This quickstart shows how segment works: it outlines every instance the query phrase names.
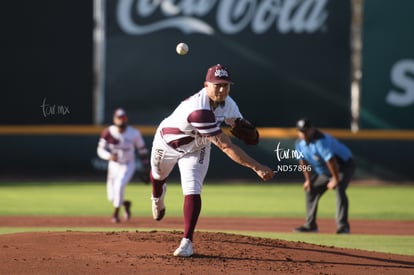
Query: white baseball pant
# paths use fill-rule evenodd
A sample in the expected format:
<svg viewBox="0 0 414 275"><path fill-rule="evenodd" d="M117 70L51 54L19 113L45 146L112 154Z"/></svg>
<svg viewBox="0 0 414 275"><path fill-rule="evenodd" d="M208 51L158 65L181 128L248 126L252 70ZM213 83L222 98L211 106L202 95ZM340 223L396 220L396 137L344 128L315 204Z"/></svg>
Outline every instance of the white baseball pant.
<svg viewBox="0 0 414 275"><path fill-rule="evenodd" d="M210 158L211 144L207 144L199 150L193 152L187 153L180 152L165 143L158 131L156 132L153 143L151 155L151 159L152 175L155 180L163 180L167 178L177 163L180 171L182 191L184 195L188 195L201 194L204 180L208 170Z"/></svg>
<svg viewBox="0 0 414 275"><path fill-rule="evenodd" d="M119 208L123 204L125 192L125 189L128 183L131 179L135 171L135 161L130 161L124 164L113 161L109 161L108 164L107 189L107 194L108 200L112 202L115 208Z"/></svg>

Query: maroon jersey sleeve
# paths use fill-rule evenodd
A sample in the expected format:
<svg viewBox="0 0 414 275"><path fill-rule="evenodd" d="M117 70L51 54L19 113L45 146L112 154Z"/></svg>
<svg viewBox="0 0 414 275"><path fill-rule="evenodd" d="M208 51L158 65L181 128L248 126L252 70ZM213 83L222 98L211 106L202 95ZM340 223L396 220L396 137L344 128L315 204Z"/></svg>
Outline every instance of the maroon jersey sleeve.
<svg viewBox="0 0 414 275"><path fill-rule="evenodd" d="M222 131L218 125L214 113L210 110L200 109L202 110L196 110L190 113L187 119L190 124L197 129L201 136L214 136L219 134L223 132Z"/></svg>

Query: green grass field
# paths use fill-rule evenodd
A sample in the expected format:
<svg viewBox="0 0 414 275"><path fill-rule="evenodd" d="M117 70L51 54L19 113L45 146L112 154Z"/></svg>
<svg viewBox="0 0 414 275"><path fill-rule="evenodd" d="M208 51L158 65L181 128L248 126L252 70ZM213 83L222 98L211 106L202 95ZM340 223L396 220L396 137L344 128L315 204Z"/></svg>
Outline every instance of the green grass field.
<svg viewBox="0 0 414 275"><path fill-rule="evenodd" d="M0 216L107 216L112 210L112 206L106 199L106 190L105 183L73 182L41 182L19 183L0 183ZM221 217L304 217L304 195L300 184L250 183L246 184L212 183L207 182L204 187L202 216ZM375 186L351 185L348 189L348 195L350 199L350 218L358 219L414 220L414 209L411 202L414 197L414 186L406 185L387 185ZM278 233L234 232L255 236L275 238L296 241L303 241L318 244L410 255L414 255L414 236L371 236L350 234L343 239L334 234L300 234ZM147 216L151 214L150 203L151 186L133 182L127 188L126 197L134 201L134 216ZM180 186L176 184L169 184L166 199L169 216L182 216L182 195ZM335 197L334 192L327 192L321 200L317 217L324 218L333 218L335 214ZM36 229L8 228L2 227L0 231L2 234L14 232L31 231ZM45 230L51 231L60 229L46 228ZM97 229L103 231L109 229Z"/></svg>

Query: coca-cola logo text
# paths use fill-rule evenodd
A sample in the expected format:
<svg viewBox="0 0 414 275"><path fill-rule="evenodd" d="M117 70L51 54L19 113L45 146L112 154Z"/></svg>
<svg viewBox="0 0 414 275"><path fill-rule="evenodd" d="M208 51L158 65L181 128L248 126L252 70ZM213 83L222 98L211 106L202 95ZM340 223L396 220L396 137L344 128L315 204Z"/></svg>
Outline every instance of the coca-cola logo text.
<svg viewBox="0 0 414 275"><path fill-rule="evenodd" d="M126 33L133 35L144 35L170 28L175 28L187 34L192 33L198 33L210 35L218 31L229 35L239 33L249 28L254 34L261 34L271 31L282 33L313 33L324 29L328 14L326 7L328 0L212 0L118 0L116 19L121 29ZM202 18L211 12L215 12L215 28ZM151 16L158 11L166 18L151 23ZM142 18L150 22L145 24L138 23L134 18Z"/></svg>

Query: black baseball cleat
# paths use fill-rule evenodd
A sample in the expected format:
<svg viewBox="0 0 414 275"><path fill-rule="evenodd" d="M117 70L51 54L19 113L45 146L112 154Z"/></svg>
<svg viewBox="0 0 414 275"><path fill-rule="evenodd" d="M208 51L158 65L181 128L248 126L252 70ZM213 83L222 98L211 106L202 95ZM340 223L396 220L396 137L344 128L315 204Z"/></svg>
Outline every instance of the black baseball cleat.
<svg viewBox="0 0 414 275"><path fill-rule="evenodd" d="M314 233L318 232L318 229L316 227L312 228L310 228L305 226L301 226L296 228L292 231L294 232L303 233Z"/></svg>
<svg viewBox="0 0 414 275"><path fill-rule="evenodd" d="M336 234L350 234L350 230L349 227L344 227L337 229Z"/></svg>

